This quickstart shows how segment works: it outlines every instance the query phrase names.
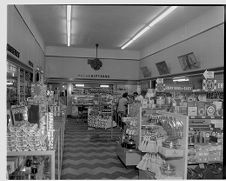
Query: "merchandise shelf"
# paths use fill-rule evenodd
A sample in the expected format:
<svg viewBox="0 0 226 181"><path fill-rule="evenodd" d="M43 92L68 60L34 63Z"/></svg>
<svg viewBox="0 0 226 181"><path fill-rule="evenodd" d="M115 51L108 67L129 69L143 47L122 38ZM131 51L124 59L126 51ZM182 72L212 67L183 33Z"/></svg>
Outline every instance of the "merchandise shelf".
<svg viewBox="0 0 226 181"><path fill-rule="evenodd" d="M39 151L13 151L7 152L7 156L50 156L51 168L50 167L51 175L51 180L55 180L55 178L59 180L60 180L61 175L62 163L63 155L64 139L65 121L65 115L64 117L58 116L59 117L54 117L54 130L55 128L54 137L54 148L53 150Z"/></svg>

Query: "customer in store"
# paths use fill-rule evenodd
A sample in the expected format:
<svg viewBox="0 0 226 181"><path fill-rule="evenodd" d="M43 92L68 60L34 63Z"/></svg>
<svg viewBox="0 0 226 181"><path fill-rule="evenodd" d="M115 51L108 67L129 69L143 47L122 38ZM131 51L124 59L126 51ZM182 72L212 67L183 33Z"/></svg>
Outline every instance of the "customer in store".
<svg viewBox="0 0 226 181"><path fill-rule="evenodd" d="M138 95L137 91L136 93L135 91L133 94L133 100L135 101Z"/></svg>
<svg viewBox="0 0 226 181"><path fill-rule="evenodd" d="M119 120L119 125L123 126L122 127L123 130L124 127L124 123L122 121L122 117L125 117L127 114L128 100L127 96L128 98L128 93L126 92L125 93L124 92L122 96L119 100L118 103L117 111Z"/></svg>
<svg viewBox="0 0 226 181"><path fill-rule="evenodd" d="M148 91L142 90L141 89L141 94L137 96L135 100L138 101L142 103L144 98L145 98L145 96L147 92Z"/></svg>

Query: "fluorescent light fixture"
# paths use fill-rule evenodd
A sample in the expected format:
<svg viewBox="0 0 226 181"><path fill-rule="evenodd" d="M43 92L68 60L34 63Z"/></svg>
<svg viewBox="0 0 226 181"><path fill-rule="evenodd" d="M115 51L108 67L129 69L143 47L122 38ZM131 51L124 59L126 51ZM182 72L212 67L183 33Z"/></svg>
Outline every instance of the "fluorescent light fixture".
<svg viewBox="0 0 226 181"><path fill-rule="evenodd" d="M124 49L134 41L137 39L148 30L153 26L159 22L168 15L175 10L178 6L172 6L168 8L166 9L168 10L166 10L161 14L158 16L149 24L141 30L132 38L121 47L121 49Z"/></svg>
<svg viewBox="0 0 226 181"><path fill-rule="evenodd" d="M109 88L109 85L100 85L100 87L105 88Z"/></svg>
<svg viewBox="0 0 226 181"><path fill-rule="evenodd" d="M75 84L76 87L84 87L84 84Z"/></svg>
<svg viewBox="0 0 226 181"><path fill-rule="evenodd" d="M178 79L172 80L175 82L180 82L189 81L189 79L187 78L183 78L185 79Z"/></svg>
<svg viewBox="0 0 226 181"><path fill-rule="evenodd" d="M175 77L174 79L173 77L173 82L180 82L189 81L189 78L185 77Z"/></svg>
<svg viewBox="0 0 226 181"><path fill-rule="evenodd" d="M70 46L70 42L71 30L71 5L67 5L67 46Z"/></svg>
<svg viewBox="0 0 226 181"><path fill-rule="evenodd" d="M7 82L7 85L13 85L13 82Z"/></svg>
<svg viewBox="0 0 226 181"><path fill-rule="evenodd" d="M134 39L134 41L138 38L148 30L151 28L148 26L147 26L143 29L132 38L133 41Z"/></svg>
<svg viewBox="0 0 226 181"><path fill-rule="evenodd" d="M179 6L171 6L169 9L168 7L166 11L165 11L151 22L148 26L151 27L158 23L159 22L172 12Z"/></svg>
<svg viewBox="0 0 226 181"><path fill-rule="evenodd" d="M125 48L134 41L138 38L148 30L151 28L148 26L147 26L139 32L127 43L123 46L122 47L121 49L124 49Z"/></svg>
<svg viewBox="0 0 226 181"><path fill-rule="evenodd" d="M126 43L126 44L121 47L121 49L123 49L127 47L129 45L134 41L132 38L131 40Z"/></svg>

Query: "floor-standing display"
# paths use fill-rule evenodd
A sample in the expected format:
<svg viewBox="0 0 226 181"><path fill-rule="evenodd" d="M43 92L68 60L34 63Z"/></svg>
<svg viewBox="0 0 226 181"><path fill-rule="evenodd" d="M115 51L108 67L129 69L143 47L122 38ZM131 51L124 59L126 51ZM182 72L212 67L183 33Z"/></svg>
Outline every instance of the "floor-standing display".
<svg viewBox="0 0 226 181"><path fill-rule="evenodd" d="M138 163L137 168L139 168L139 179L186 179L187 175L187 149L188 127L188 117L186 116L168 112L164 111L157 111L158 115L154 115L150 112L145 109L141 110L140 129L139 134L140 140L139 145L139 149L143 154L142 160ZM149 119L145 119L145 117L149 117Z"/></svg>
<svg viewBox="0 0 226 181"><path fill-rule="evenodd" d="M133 104L129 104L128 109L129 110L128 117L123 117L122 120L126 125L123 130L121 140L117 143L116 152L119 158L123 163L126 166L134 166L138 164L141 159L141 155L139 149L138 151L139 138L138 133L140 121L139 122L140 114L140 110L141 104L139 103L135 103Z"/></svg>

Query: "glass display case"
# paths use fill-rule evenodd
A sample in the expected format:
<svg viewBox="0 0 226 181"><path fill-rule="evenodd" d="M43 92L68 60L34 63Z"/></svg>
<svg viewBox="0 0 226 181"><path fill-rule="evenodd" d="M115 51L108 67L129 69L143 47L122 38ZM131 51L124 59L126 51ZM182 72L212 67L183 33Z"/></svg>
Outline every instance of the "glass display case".
<svg viewBox="0 0 226 181"><path fill-rule="evenodd" d="M12 105L17 105L25 101L26 101L27 98L31 96L31 85L33 78L33 73L30 71L10 62L7 62L7 103L9 108Z"/></svg>
<svg viewBox="0 0 226 181"><path fill-rule="evenodd" d="M18 104L19 100L18 99L18 67L17 67L14 65L8 62L7 63L7 98L8 106L13 105L14 105Z"/></svg>

